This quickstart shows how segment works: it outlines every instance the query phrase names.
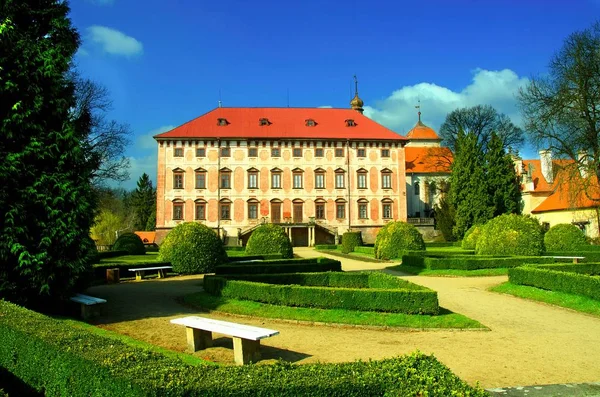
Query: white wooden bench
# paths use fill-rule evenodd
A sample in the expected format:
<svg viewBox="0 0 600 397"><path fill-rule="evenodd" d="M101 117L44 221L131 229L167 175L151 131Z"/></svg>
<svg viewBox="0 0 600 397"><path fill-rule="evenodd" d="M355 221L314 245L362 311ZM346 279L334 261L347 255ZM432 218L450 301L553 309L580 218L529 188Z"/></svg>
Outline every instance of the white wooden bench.
<svg viewBox="0 0 600 397"><path fill-rule="evenodd" d="M82 294L76 294L69 299L72 301L81 304L81 317L85 320L89 319L93 314L97 315L99 313L94 312L94 308L96 308L98 304L102 304L108 302L104 299L98 298Z"/></svg>
<svg viewBox="0 0 600 397"><path fill-rule="evenodd" d="M579 263L580 260L584 260L585 258L586 257L574 256L545 256L546 258L561 259L572 259L572 262L575 264Z"/></svg>
<svg viewBox="0 0 600 397"><path fill-rule="evenodd" d="M165 270L169 270L172 269L172 266L159 266L155 267L135 268L127 269L132 272L135 272L137 281L142 280L146 271L158 271L158 278L163 278L167 275L166 274Z"/></svg>
<svg viewBox="0 0 600 397"><path fill-rule="evenodd" d="M186 326L186 330L188 350L193 352L207 348L212 346L212 332L230 336L233 337L234 355L236 365L243 365L260 360L260 340L266 338L273 336L278 335L279 331L212 319L195 316L190 316L171 320L170 323Z"/></svg>

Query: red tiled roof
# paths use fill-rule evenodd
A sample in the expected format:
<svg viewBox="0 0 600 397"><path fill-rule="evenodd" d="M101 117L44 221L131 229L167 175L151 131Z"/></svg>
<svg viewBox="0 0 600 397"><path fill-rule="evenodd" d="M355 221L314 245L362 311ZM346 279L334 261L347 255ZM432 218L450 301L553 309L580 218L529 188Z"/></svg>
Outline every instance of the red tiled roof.
<svg viewBox="0 0 600 397"><path fill-rule="evenodd" d="M542 203L532 210L532 213L579 209L594 208L600 206L600 201L591 200L588 195L598 198L600 200L600 189L596 177L588 181L591 185L588 189L588 194L582 190L582 182L580 178L565 178L555 182L555 190Z"/></svg>
<svg viewBox="0 0 600 397"><path fill-rule="evenodd" d="M449 173L453 156L449 148L445 147L410 147L405 147L405 151L406 173Z"/></svg>
<svg viewBox="0 0 600 397"><path fill-rule="evenodd" d="M532 180L534 184L534 191L532 192L539 193L546 192L551 192L557 188L554 186L559 178L554 178L553 185L549 184L546 180L542 173L541 164L541 160L537 160L523 160L523 164L525 165L525 173L528 169L532 169ZM563 166L570 162L569 160L553 160L553 174L557 176Z"/></svg>
<svg viewBox="0 0 600 397"><path fill-rule="evenodd" d="M424 124L419 120L415 126L407 133L406 138L413 140L442 140L433 129L429 127Z"/></svg>
<svg viewBox="0 0 600 397"><path fill-rule="evenodd" d="M155 136L156 139L171 138L227 138L300 139L342 139L365 140L388 140L405 141L406 138L383 126L352 109L312 108L228 108L222 107L213 110L172 130ZM268 119L269 125L260 125L258 121L262 118ZM227 125L221 126L217 123L220 118L227 120ZM355 126L348 127L346 123L348 119L354 120ZM309 119L314 120L315 126L306 126Z"/></svg>
<svg viewBox="0 0 600 397"><path fill-rule="evenodd" d="M134 233L139 236L144 244L154 244L155 242L155 234L157 234L153 231L135 231Z"/></svg>

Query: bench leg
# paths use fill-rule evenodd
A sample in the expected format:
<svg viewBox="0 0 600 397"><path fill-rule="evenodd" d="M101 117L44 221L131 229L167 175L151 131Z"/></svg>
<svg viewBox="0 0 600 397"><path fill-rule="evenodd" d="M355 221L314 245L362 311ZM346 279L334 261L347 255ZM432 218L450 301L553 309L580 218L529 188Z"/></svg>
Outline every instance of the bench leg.
<svg viewBox="0 0 600 397"><path fill-rule="evenodd" d="M92 306L83 304L81 304L81 317L83 320L87 320L92 317Z"/></svg>
<svg viewBox="0 0 600 397"><path fill-rule="evenodd" d="M163 269L159 269L158 272L158 278L165 278L165 273Z"/></svg>
<svg viewBox="0 0 600 397"><path fill-rule="evenodd" d="M260 350L260 340L255 341L236 337L233 337L234 355L234 360L237 365L243 365L259 361L261 357Z"/></svg>
<svg viewBox="0 0 600 397"><path fill-rule="evenodd" d="M140 281L142 280L144 275L144 271L137 271L135 272L136 274L136 281Z"/></svg>
<svg viewBox="0 0 600 397"><path fill-rule="evenodd" d="M579 263L579 259L577 258L573 258L573 264L575 264Z"/></svg>
<svg viewBox="0 0 600 397"><path fill-rule="evenodd" d="M212 333L209 331L201 330L193 328L186 327L186 333L187 339L188 351L194 352L205 349L212 346Z"/></svg>

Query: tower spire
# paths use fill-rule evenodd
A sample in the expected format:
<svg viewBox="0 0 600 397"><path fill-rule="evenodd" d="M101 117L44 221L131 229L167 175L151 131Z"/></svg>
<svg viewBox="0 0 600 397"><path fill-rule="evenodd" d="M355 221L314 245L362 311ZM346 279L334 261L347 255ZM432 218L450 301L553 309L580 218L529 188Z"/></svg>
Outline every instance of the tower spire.
<svg viewBox="0 0 600 397"><path fill-rule="evenodd" d="M418 98L418 105L415 106L416 109L418 109L418 122L420 125L421 121L421 111L420 98Z"/></svg>
<svg viewBox="0 0 600 397"><path fill-rule="evenodd" d="M358 76L354 75L355 91L355 96L358 97L358 82L357 77Z"/></svg>
<svg viewBox="0 0 600 397"><path fill-rule="evenodd" d="M357 77L358 76L354 75L355 90L355 94L354 98L350 101L351 108L361 113L362 114L364 110L363 108L364 102L359 98L358 93L358 82Z"/></svg>

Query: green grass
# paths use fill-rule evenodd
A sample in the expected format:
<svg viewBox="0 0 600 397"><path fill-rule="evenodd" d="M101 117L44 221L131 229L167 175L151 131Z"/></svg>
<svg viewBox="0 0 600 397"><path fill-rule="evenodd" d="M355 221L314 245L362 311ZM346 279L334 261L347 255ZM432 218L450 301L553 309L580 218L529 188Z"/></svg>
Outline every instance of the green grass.
<svg viewBox="0 0 600 397"><path fill-rule="evenodd" d="M69 318L55 317L55 319L71 327L80 328L97 335L108 338L118 340L130 346L140 348L165 355L171 358L181 360L186 364L195 366L202 365L216 365L209 361L202 360L201 358L188 354L177 352L167 349L142 341L132 338L128 336L93 326L87 323L75 320Z"/></svg>
<svg viewBox="0 0 600 397"><path fill-rule="evenodd" d="M227 256L230 257L235 257L246 256L246 254L244 250L239 251L231 250L226 250Z"/></svg>
<svg viewBox="0 0 600 397"><path fill-rule="evenodd" d="M600 316L600 301L588 298L583 296L556 291L545 290L529 286L517 285L507 282L491 288L490 291L508 294L518 297L542 302L598 316Z"/></svg>
<svg viewBox="0 0 600 397"><path fill-rule="evenodd" d="M135 263L154 262L158 262L158 252L149 252L144 255L127 255L110 258L105 258L100 260L100 263L130 263L134 264Z"/></svg>
<svg viewBox="0 0 600 397"><path fill-rule="evenodd" d="M352 259L365 261L370 262L378 263L383 262L387 262L389 261L375 259L372 255L364 253L355 252L344 254L340 245L335 250L331 249L325 249L321 250L315 249L317 252L321 252L335 256Z"/></svg>
<svg viewBox="0 0 600 397"><path fill-rule="evenodd" d="M386 269L393 270L415 275L426 276L437 276L460 277L474 277L491 276L508 275L508 268L494 268L470 270L448 269L443 269L433 270L425 268L401 265L387 267Z"/></svg>
<svg viewBox="0 0 600 397"><path fill-rule="evenodd" d="M444 308L440 308L440 315L435 316L427 315L412 315L396 313L390 313L368 312L338 309L321 309L280 306L213 296L204 292L184 296L184 302L195 307L227 313L257 317L316 322L335 324L414 328L447 328L486 329L482 324L463 315L451 312Z"/></svg>

